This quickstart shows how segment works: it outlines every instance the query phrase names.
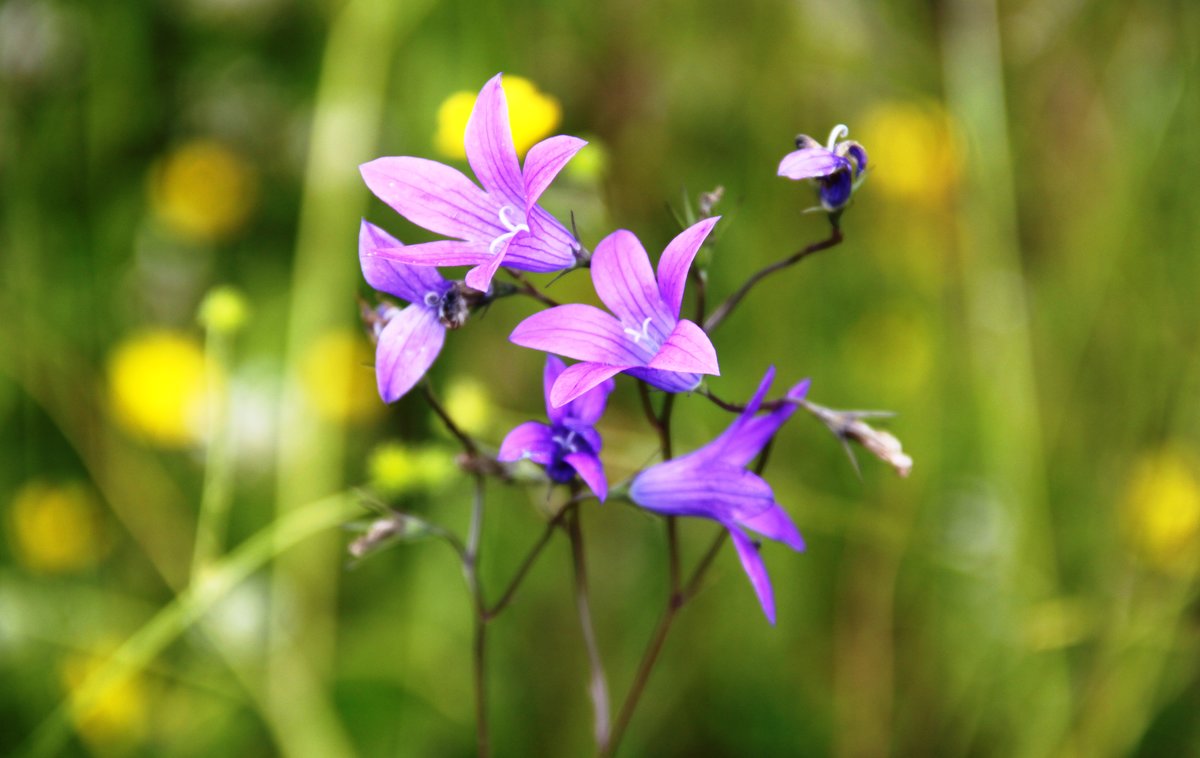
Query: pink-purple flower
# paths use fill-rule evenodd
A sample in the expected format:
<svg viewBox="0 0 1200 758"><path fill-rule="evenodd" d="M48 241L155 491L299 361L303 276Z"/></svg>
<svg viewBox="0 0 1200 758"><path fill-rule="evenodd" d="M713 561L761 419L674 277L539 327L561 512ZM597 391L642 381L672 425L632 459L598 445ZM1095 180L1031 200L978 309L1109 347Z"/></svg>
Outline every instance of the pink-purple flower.
<svg viewBox="0 0 1200 758"><path fill-rule="evenodd" d="M379 392L385 403L393 402L408 392L431 366L443 346L446 328L441 319L445 299L455 285L444 279L435 268L408 265L376 254L378 249L402 249L402 243L378 227L364 220L360 225L359 246L360 263L365 278L371 287L412 304L402 309L389 305L382 305L376 310L374 324L377 345L375 366Z"/></svg>
<svg viewBox="0 0 1200 758"><path fill-rule="evenodd" d="M562 372L550 392L550 405L560 407L622 371L670 393L695 390L704 374L720 375L715 349L704 330L692 321L679 318L688 272L694 258L719 216L698 222L676 236L664 251L655 276L647 252L633 233L621 229L599 242L591 261L592 282L601 300L613 313L585 304L560 305L530 316L518 325L509 338L513 343L581 361Z"/></svg>
<svg viewBox="0 0 1200 758"><path fill-rule="evenodd" d="M728 530L743 567L755 590L765 615L771 623L775 623L775 608L771 584L756 544L746 533L746 529L802 552L804 545L800 533L784 509L775 501L771 487L760 477L746 468L797 407L791 401L763 415L756 415L774 377L774 367L768 369L757 391L740 416L716 439L687 455L657 464L639 474L630 485L629 495L637 505L664 515L708 518L718 522ZM796 402L806 394L809 383L807 379L792 387L785 398Z"/></svg>
<svg viewBox="0 0 1200 758"><path fill-rule="evenodd" d="M556 483L568 483L578 474L602 503L607 495L607 481L599 456L603 441L593 427L603 414L608 396L614 388L614 383L610 378L565 405L554 407L550 401L551 388L567 367L556 357L548 354L544 371L544 393L549 424L533 421L521 424L508 433L501 445L497 460L511 462L527 458L545 467L548 477Z"/></svg>
<svg viewBox="0 0 1200 758"><path fill-rule="evenodd" d="M373 193L411 222L450 239L395 248L381 247L374 250L375 255L413 265L434 266L473 265L465 277L466 285L485 293L500 265L533 272L553 272L575 265L579 243L567 229L536 203L557 174L586 142L573 136L553 136L531 147L522 168L514 148L501 75L497 74L481 90L467 125L465 143L468 162L483 188L479 187L458 170L438 162L411 156L378 158L359 167L365 181Z"/></svg>
<svg viewBox="0 0 1200 758"><path fill-rule="evenodd" d="M849 202L854 190L861 181L867 166L867 155L865 149L857 142L842 139L850 133L846 126L840 124L831 131L826 147L807 135L799 135L796 139L797 150L786 155L779 164L777 175L796 180L813 179L818 183L821 205L827 211L832 213L841 209Z"/></svg>

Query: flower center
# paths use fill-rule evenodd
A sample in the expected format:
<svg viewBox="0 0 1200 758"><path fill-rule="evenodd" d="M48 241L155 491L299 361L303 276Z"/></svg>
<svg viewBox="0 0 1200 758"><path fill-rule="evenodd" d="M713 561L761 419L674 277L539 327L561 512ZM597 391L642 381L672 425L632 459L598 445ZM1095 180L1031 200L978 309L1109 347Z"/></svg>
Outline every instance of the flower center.
<svg viewBox="0 0 1200 758"><path fill-rule="evenodd" d="M652 317L646 317L642 323L640 331L626 326L623 331L631 337L636 344L640 345L642 339L646 339L648 343L651 339L648 333L649 324L652 322Z"/></svg>
<svg viewBox="0 0 1200 758"><path fill-rule="evenodd" d="M552 440L569 453L578 452L574 442L577 433L573 430L568 430L565 437L558 435L552 436Z"/></svg>
<svg viewBox="0 0 1200 758"><path fill-rule="evenodd" d="M826 148L828 151L833 152L837 142L843 139L849 135L849 128L844 124L837 124L832 130L829 136Z"/></svg>
<svg viewBox="0 0 1200 758"><path fill-rule="evenodd" d="M440 305L442 298L437 292L433 291L425 292L424 299L425 305L431 308Z"/></svg>
<svg viewBox="0 0 1200 758"><path fill-rule="evenodd" d="M514 223L509 219L508 214L518 212L511 205L504 205L499 209L498 214L499 220L501 224L507 231L494 239L489 246L489 254L496 255L499 248L518 233L522 231L529 233L530 229L524 222L518 223Z"/></svg>

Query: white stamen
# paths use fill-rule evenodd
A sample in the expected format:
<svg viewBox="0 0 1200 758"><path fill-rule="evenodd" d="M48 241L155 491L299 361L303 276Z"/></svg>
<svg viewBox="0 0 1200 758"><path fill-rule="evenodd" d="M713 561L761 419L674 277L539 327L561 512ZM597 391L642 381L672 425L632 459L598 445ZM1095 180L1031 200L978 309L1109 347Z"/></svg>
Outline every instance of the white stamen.
<svg viewBox="0 0 1200 758"><path fill-rule="evenodd" d="M631 337L635 343L640 345L640 340L644 338L649 341L648 327L652 320L652 317L647 317L643 322L640 331L627 327L623 331Z"/></svg>
<svg viewBox="0 0 1200 758"><path fill-rule="evenodd" d="M437 292L431 291L424 294L424 304L429 307L436 307L441 301L441 297Z"/></svg>
<svg viewBox="0 0 1200 758"><path fill-rule="evenodd" d="M844 124L839 124L834 127L829 136L826 149L831 152L833 151L837 142L849 135L849 128Z"/></svg>
<svg viewBox="0 0 1200 758"><path fill-rule="evenodd" d="M489 246L489 253L494 256L497 252L498 247L521 231L527 232L531 231L525 223L514 224L508 217L508 212L515 212L515 209L508 205L504 205L499 209L498 214L500 222L508 231L494 239Z"/></svg>

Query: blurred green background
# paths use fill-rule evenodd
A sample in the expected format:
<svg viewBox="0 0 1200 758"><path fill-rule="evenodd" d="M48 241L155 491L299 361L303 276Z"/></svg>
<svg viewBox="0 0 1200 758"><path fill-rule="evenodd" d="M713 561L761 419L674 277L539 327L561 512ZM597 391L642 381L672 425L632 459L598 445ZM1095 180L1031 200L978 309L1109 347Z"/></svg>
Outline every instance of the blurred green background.
<svg viewBox="0 0 1200 758"><path fill-rule="evenodd" d="M836 408L886 408L916 467L907 481L861 454L862 480L822 426L799 416L782 432L766 475L809 541L806 554L765 546L780 613L777 627L767 624L728 545L699 597L682 612L624 742L622 755L1200 755L1200 606L1200 305L1200 148L1197 144L1200 7L1185 0L818 0L722 2L161 0L157 2L0 2L0 682L0 752L117 755L473 755L469 598L452 552L432 541L400 546L352 567L342 524L368 512L344 493L353 486L462 532L469 508L469 483L449 463L455 449L415 394L385 408L375 395L371 348L357 321L357 226L364 215L410 243L430 238L368 195L355 167L379 155L437 156L438 108L457 91L475 92L497 70L525 77L562 108L556 130L593 141L544 200L561 219L574 209L587 245L618 226L636 231L654 256L674 234L685 195L725 186L711 269L710 303L733 290L749 272L825 234L809 189L774 176L797 131L823 137L839 121L869 150L874 170L843 219L846 243L770 280L714 335L724 374L710 383L719 396L744 400L771 362L786 382L813 377L812 399ZM569 549L558 536L490 637L492 735L498 755L582 755L592 751L586 661L572 599ZM662 524L624 504L584 508L598 633L614 697L623 696L667 593ZM492 445L516 422L541 417L541 357L504 339L532 304L505 301L449 338L431 378L455 414ZM546 489L490 487L482 579L494 598L545 522ZM612 481L649 462L655 447L631 384L621 384L601 426ZM676 402L676 447L696 448L728 423L727 415L694 396ZM593 298L586 275L574 273L551 287L556 299ZM687 562L709 543L712 523L682 525Z"/></svg>

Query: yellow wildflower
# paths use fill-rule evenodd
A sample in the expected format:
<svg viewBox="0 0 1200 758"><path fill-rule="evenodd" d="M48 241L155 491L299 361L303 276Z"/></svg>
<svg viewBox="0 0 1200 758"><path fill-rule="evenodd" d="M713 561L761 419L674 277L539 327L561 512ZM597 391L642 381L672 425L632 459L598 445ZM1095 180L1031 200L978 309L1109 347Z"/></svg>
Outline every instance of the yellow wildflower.
<svg viewBox="0 0 1200 758"><path fill-rule="evenodd" d="M168 447L183 447L202 440L206 395L206 362L203 350L196 340L182 332L155 329L134 334L118 345L110 356L108 367L110 404L117 422L128 431L152 443Z"/></svg>
<svg viewBox="0 0 1200 758"><path fill-rule="evenodd" d="M452 420L464 431L473 435L483 434L489 429L492 421L491 401L485 388L479 381L469 377L454 379L447 389L445 400L445 407Z"/></svg>
<svg viewBox="0 0 1200 758"><path fill-rule="evenodd" d="M859 140L870 153L870 182L873 188L918 205L935 207L943 203L957 182L961 166L960 140L949 115L938 105L898 102L878 106L866 114L859 129Z"/></svg>
<svg viewBox="0 0 1200 758"><path fill-rule="evenodd" d="M109 545L98 505L88 490L79 483L61 484L33 481L22 486L15 495L10 510L10 536L18 560L31 570L42 573L66 573L85 570L96 565L107 552Z"/></svg>
<svg viewBox="0 0 1200 758"><path fill-rule="evenodd" d="M328 420L340 422L353 422L367 420L380 414L385 407L379 398L373 369L374 354L359 332L347 329L330 331L313 341L308 347L301 361L300 370L301 385L309 402L319 415Z"/></svg>
<svg viewBox="0 0 1200 758"><path fill-rule="evenodd" d="M368 459L368 478L373 488L386 495L400 495L414 492L435 490L447 482L457 471L452 453L442 447L433 445L416 447L396 442L386 442L374 448Z"/></svg>
<svg viewBox="0 0 1200 758"><path fill-rule="evenodd" d="M100 752L108 752L115 748L128 747L142 739L146 732L149 700L146 684L141 676L134 674L117 681L102 690L90 708L75 715L75 726L85 741ZM76 655L67 657L61 668L61 681L72 699L80 697L89 678L107 663L106 655Z"/></svg>
<svg viewBox="0 0 1200 758"><path fill-rule="evenodd" d="M1138 463L1126 490L1125 515L1129 523L1128 533L1135 549L1155 567L1171 573L1184 573L1195 568L1200 558L1200 480L1197 475L1197 459L1193 453L1180 447L1170 447L1144 455Z"/></svg>
<svg viewBox="0 0 1200 758"><path fill-rule="evenodd" d="M551 134L561 121L561 106L556 99L539 91L532 82L519 76L505 75L501 81L506 97L515 149L521 157L536 143ZM437 129L434 139L434 148L441 154L450 158L462 159L466 157L464 143L466 126L477 96L474 92L460 91L449 96L439 108L437 116Z"/></svg>
<svg viewBox="0 0 1200 758"><path fill-rule="evenodd" d="M162 159L152 172L149 184L150 203L154 214L171 230L184 238L198 242L213 242L227 238L242 227L257 201L257 175L251 166L230 149L213 140L197 139L179 146Z"/></svg>

